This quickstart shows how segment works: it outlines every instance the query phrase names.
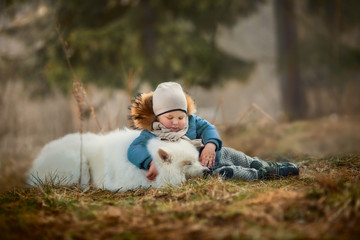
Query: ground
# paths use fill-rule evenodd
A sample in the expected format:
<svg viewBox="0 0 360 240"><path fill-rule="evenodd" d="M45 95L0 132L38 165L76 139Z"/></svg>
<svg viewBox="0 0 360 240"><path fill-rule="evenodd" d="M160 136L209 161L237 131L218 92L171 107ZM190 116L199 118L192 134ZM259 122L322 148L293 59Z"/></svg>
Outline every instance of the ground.
<svg viewBox="0 0 360 240"><path fill-rule="evenodd" d="M267 127L242 126L228 127L222 131L226 143L234 147L241 145L249 152L265 158L284 159L297 163L300 168L300 176L274 180L245 182L237 180L223 180L217 177L191 179L180 187L174 187L159 189L142 189L121 193L117 193L90 188L82 190L75 186L64 187L48 185L34 188L18 186L0 192L0 225L1 239L173 239L343 239L356 239L360 232L360 154L356 153L358 142L357 127L352 119L349 125L322 119L317 121L280 124L271 128ZM352 149L348 148L343 152L334 147L338 145L345 146L352 145ZM290 152L286 142L292 146L296 145ZM305 151L312 145L312 154ZM326 146L330 147L327 152L323 150ZM318 155L322 151L327 154Z"/></svg>

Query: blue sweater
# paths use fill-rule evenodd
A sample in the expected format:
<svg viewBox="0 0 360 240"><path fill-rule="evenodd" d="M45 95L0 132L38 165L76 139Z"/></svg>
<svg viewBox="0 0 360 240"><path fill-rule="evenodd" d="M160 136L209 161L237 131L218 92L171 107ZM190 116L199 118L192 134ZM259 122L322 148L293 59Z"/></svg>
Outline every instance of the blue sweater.
<svg viewBox="0 0 360 240"><path fill-rule="evenodd" d="M216 129L214 126L205 120L195 115L190 115L188 118L188 132L184 135L192 140L195 139L201 139L203 144L205 145L210 142L216 144L216 158L215 162L218 162L220 150L222 146L222 142ZM152 160L151 156L147 149L147 144L149 140L157 136L146 130L142 130L139 136L133 141L128 150L127 155L130 162L131 162L139 168L144 169L149 169L149 164Z"/></svg>

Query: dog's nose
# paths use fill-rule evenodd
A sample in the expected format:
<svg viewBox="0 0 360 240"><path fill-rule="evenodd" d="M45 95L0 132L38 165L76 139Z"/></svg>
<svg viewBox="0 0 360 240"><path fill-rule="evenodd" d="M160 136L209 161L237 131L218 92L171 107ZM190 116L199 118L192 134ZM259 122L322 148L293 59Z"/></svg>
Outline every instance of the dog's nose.
<svg viewBox="0 0 360 240"><path fill-rule="evenodd" d="M202 170L202 175L205 179L207 177L211 174L211 170L207 168Z"/></svg>

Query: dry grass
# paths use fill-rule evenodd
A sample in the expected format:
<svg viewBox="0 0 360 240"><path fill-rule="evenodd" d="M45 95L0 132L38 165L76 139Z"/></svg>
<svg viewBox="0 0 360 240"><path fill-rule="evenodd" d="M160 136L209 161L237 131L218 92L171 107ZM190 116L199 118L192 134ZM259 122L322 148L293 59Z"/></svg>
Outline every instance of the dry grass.
<svg viewBox="0 0 360 240"><path fill-rule="evenodd" d="M360 178L360 156L333 156L321 159L301 158L295 159L301 167L301 177L270 181L259 181L247 183L239 181L223 181L217 178L201 179L192 179L179 188L171 188L130 191L123 193L116 193L95 189L80 190L76 187L63 187L47 185L37 188L17 188L0 194L0 229L3 239L156 239L237 239L241 238L262 239L325 239L355 239L360 232Z"/></svg>
<svg viewBox="0 0 360 240"><path fill-rule="evenodd" d="M331 154L360 153L359 147L360 141L360 116L344 116L340 117L333 115L333 116L310 120L287 123L259 122L259 124L253 124L257 121L252 121L241 125L229 126L221 129L221 134L226 145L239 149L252 156L259 156L266 158L277 156L307 155L321 157Z"/></svg>

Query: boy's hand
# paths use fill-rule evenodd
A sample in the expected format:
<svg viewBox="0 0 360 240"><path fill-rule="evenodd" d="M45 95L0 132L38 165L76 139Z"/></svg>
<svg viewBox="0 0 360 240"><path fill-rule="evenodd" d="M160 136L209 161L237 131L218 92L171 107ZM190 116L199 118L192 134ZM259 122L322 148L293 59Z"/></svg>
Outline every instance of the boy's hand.
<svg viewBox="0 0 360 240"><path fill-rule="evenodd" d="M207 167L210 168L214 166L215 162L216 152L215 154L216 146L214 143L207 143L202 151L202 152L199 159L200 160L203 167Z"/></svg>
<svg viewBox="0 0 360 240"><path fill-rule="evenodd" d="M146 178L152 181L154 181L156 178L158 174L158 171L154 163L153 162L152 160L149 165L150 165L149 170L146 176Z"/></svg>

